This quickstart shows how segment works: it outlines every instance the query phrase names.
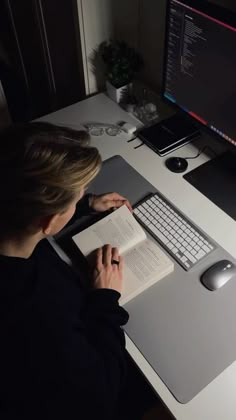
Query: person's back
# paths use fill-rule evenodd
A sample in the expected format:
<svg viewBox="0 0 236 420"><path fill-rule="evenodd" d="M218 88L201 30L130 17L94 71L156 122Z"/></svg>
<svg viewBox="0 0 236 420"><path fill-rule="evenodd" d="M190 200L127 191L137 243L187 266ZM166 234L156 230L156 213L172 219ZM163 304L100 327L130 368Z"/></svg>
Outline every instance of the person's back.
<svg viewBox="0 0 236 420"><path fill-rule="evenodd" d="M4 151L0 164L1 188L0 207L0 328L1 332L0 385L0 419L29 418L33 419L62 418L74 419L111 418L119 394L125 371L124 334L120 326L127 322L128 314L118 303L122 279L122 262L117 249L107 246L97 252L92 275L86 279L88 288L82 287L81 279L59 258L45 238L56 233L69 221L75 210L78 215L87 210L89 204L102 210L114 206L110 195L97 198L86 204L86 197L81 199L84 189L99 170L100 158L96 149L88 147L80 134L73 131L44 124L29 124L24 127L8 130L1 139ZM121 205L122 198L115 194L116 204ZM112 259L120 263L112 266Z"/></svg>

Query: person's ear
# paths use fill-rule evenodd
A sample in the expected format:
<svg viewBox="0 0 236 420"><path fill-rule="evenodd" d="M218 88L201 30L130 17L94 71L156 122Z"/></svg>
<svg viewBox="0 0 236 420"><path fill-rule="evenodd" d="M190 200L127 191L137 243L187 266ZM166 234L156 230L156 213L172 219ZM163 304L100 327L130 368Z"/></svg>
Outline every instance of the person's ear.
<svg viewBox="0 0 236 420"><path fill-rule="evenodd" d="M60 216L60 214L56 214L48 216L47 216L41 219L41 229L43 234L47 236L53 235L59 218Z"/></svg>

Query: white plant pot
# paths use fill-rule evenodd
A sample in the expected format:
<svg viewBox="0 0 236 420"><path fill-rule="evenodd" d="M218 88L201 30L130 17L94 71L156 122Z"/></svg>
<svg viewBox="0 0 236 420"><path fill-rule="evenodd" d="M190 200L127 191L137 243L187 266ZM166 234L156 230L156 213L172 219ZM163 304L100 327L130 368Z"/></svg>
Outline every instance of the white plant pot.
<svg viewBox="0 0 236 420"><path fill-rule="evenodd" d="M127 90L129 86L129 84L126 85L119 88L115 88L109 81L106 81L106 85L107 93L110 98L117 103L121 103L120 102L123 96Z"/></svg>

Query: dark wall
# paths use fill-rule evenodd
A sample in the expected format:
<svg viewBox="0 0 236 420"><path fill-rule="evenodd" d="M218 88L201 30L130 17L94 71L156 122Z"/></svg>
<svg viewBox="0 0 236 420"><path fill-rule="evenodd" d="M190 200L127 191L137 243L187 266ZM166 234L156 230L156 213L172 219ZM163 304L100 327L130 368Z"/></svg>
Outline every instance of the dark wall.
<svg viewBox="0 0 236 420"><path fill-rule="evenodd" d="M0 7L0 43L4 54L0 54L0 75L12 117L15 121L32 119L66 106L85 97L85 92L82 65L80 61L80 44L77 13L75 8L76 0L70 0L64 1L60 0L1 0Z"/></svg>

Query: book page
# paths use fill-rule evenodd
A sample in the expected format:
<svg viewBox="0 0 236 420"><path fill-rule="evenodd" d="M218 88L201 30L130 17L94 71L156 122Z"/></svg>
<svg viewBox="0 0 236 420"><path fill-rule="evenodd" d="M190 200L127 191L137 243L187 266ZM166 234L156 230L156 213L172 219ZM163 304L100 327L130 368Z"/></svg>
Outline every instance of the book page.
<svg viewBox="0 0 236 420"><path fill-rule="evenodd" d="M73 239L84 255L88 256L91 252L105 244L109 244L119 249L120 254L122 254L130 248L142 241L147 237L144 231L135 219L132 214L125 205L124 205L104 218L73 237Z"/></svg>
<svg viewBox="0 0 236 420"><path fill-rule="evenodd" d="M121 302L123 304L139 294L144 290L152 285L174 270L174 265L170 258L166 256L159 246L153 241L146 239L146 240L132 248L123 255L124 261L124 281Z"/></svg>

